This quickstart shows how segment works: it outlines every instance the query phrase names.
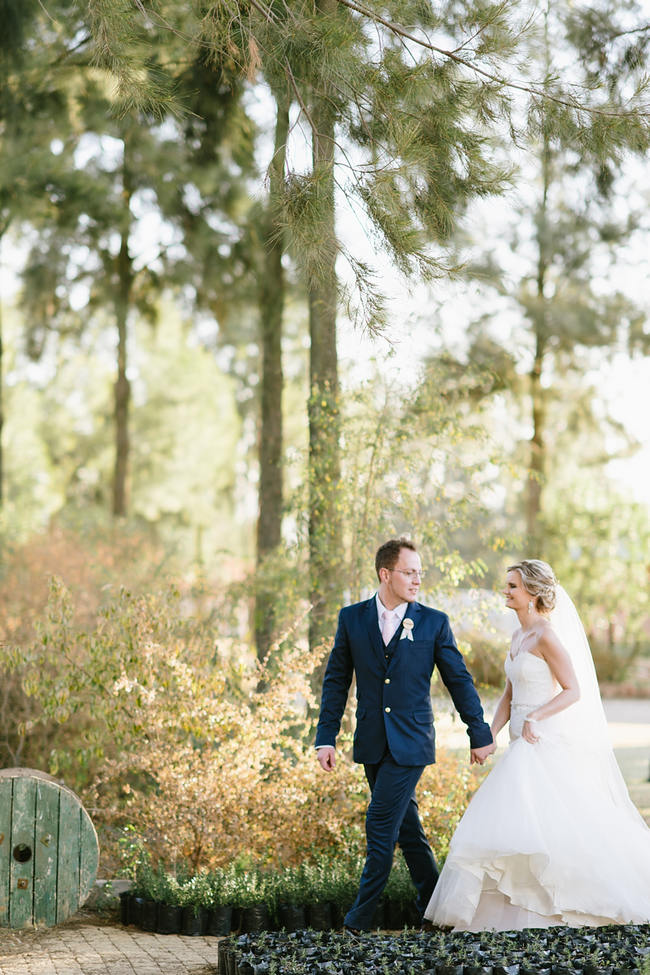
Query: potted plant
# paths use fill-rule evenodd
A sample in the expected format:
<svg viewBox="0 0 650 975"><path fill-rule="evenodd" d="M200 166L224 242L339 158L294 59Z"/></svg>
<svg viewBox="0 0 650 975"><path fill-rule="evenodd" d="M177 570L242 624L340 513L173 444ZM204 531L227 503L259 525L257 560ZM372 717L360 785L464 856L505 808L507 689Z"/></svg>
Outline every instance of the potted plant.
<svg viewBox="0 0 650 975"><path fill-rule="evenodd" d="M321 869L327 883L328 895L332 908L332 923L335 928L342 928L345 915L355 899L358 888L358 882L362 868L362 864L358 862L338 859L331 861ZM376 916L373 926L378 927L383 927L383 916Z"/></svg>
<svg viewBox="0 0 650 975"><path fill-rule="evenodd" d="M180 884L175 876L165 873L161 873L158 888L158 907L156 932L162 934L177 934L181 932L182 924L182 908L179 902L180 892Z"/></svg>
<svg viewBox="0 0 650 975"><path fill-rule="evenodd" d="M182 933L191 936L195 936L205 933L207 929L207 920L209 908L213 897L213 888L207 872L199 872L180 884L178 902L182 909Z"/></svg>
<svg viewBox="0 0 650 975"><path fill-rule="evenodd" d="M308 926L315 930L330 930L333 926L333 916L331 896L331 880L323 860L316 863L301 865L300 869L302 882L304 887Z"/></svg>
<svg viewBox="0 0 650 975"><path fill-rule="evenodd" d="M162 898L160 893L165 887L167 882L165 870L160 863L155 869L152 865L148 854L144 853L136 868L135 879L131 892L136 903L136 911L138 919L134 919L132 923L136 923L145 931L156 931L157 923L158 905Z"/></svg>
<svg viewBox="0 0 650 975"><path fill-rule="evenodd" d="M149 856L143 851L141 857L136 864L134 880L126 902L126 923L142 928L143 924L143 910L145 902L151 904L150 893L153 872Z"/></svg>
<svg viewBox="0 0 650 975"><path fill-rule="evenodd" d="M274 906L274 893L270 885L265 882L264 876L258 869L239 874L235 898L235 902L242 912L242 919L241 928L243 932L252 933L269 930Z"/></svg>
<svg viewBox="0 0 650 975"><path fill-rule="evenodd" d="M212 872L209 876L210 895L206 901L207 913L205 934L216 936L226 936L232 931L232 916L233 912L232 903L233 898L232 879L232 872L220 869Z"/></svg>
<svg viewBox="0 0 650 975"><path fill-rule="evenodd" d="M276 896L277 906L277 921L279 928L292 932L306 928L306 899L304 886L300 871L293 867L287 867L276 876L277 890Z"/></svg>

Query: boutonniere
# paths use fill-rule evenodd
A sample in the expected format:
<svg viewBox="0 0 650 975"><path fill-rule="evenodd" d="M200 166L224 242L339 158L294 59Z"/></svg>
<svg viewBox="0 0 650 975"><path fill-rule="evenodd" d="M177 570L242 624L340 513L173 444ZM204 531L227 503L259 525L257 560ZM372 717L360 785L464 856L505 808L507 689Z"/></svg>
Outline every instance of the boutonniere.
<svg viewBox="0 0 650 975"><path fill-rule="evenodd" d="M414 624L413 620L409 618L405 618L402 624L403 628L399 639L407 639L413 642L413 637L412 632Z"/></svg>

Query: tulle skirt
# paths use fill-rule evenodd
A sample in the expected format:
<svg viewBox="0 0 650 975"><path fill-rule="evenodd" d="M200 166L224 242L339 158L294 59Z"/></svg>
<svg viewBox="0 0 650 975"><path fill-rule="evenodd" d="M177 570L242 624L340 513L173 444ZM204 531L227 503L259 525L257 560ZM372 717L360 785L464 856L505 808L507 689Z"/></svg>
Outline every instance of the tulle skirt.
<svg viewBox="0 0 650 975"><path fill-rule="evenodd" d="M650 831L633 805L610 748L606 755L579 749L567 741L549 736L533 745L517 737L475 793L451 841L449 853L425 916L436 924L462 930L514 930L530 927L601 925L615 923L642 923L650 921Z"/></svg>

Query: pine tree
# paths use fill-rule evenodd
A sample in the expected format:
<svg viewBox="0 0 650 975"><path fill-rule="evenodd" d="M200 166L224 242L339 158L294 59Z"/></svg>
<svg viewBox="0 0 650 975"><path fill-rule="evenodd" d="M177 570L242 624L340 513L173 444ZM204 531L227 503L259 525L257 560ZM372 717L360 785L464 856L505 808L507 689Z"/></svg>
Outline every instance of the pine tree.
<svg viewBox="0 0 650 975"><path fill-rule="evenodd" d="M9 0L0 0L0 258L12 225L42 211L42 203L34 188L53 161L51 146L67 124L64 98L51 77L52 65L60 67L60 81L64 85L69 79L65 63L65 49L57 32L52 30L43 10L35 0L17 4ZM6 490L3 446L4 410L4 364L2 338L2 305L0 301L0 508L4 502ZM35 49L27 43L37 28L40 32L44 43Z"/></svg>
<svg viewBox="0 0 650 975"><path fill-rule="evenodd" d="M289 123L290 99L286 83L275 85L274 92L276 114L273 156L269 167L268 198L262 222L262 266L260 270L258 293L262 366L261 374L259 442L259 505L256 553L258 577L263 574L265 560L272 559L282 543L283 494L283 391L284 385L282 355L283 320L286 288L283 261L285 246L281 216ZM258 657L263 660L273 639L275 594L260 586L257 591L255 610L255 638Z"/></svg>
<svg viewBox="0 0 650 975"><path fill-rule="evenodd" d="M558 72L558 51L566 58L568 51L579 75L585 105L593 107L590 124L579 129L564 107L548 100L532 105L526 128L521 130L522 166L521 178L529 189L513 214L509 252L494 246L466 270L515 306L524 330L517 330L504 349L497 340L496 352L525 364L531 433L528 450L524 513L525 531L531 551L542 551L544 542L544 489L552 466L553 440L550 414L558 397L559 376L583 371L585 357L618 346L631 348L644 338L638 326L645 316L639 306L612 284L607 290L601 284L604 266L613 278L616 250L627 242L638 225L638 215L624 205L623 159L647 148L647 133L635 119L626 119L626 105L630 91L642 81L643 64L638 54L639 34L626 35L622 25L634 12L633 8L611 8L607 2L582 12L550 1L531 43L532 69L545 77L547 88ZM492 322L473 324L470 357L480 357L482 344L496 341ZM619 111L618 124L600 114L596 93L597 75L606 79L610 111ZM572 417L572 403L564 404L567 424ZM593 22L599 24L596 44Z"/></svg>
<svg viewBox="0 0 650 975"><path fill-rule="evenodd" d="M129 348L135 315L155 321L156 303L164 288L194 288L196 293L214 294L218 272L225 276L226 260L218 254L226 236L211 231L209 248L197 248L196 258L183 244L186 237L197 243L195 229L202 219L192 212L196 186L217 185L223 210L212 215L218 221L239 204L233 185L239 181L206 145L189 128L189 112L170 114L165 92L175 84L177 101L188 94L183 87L188 70L185 58L180 58L166 31L162 35L166 48L150 26L144 33L130 30L126 19L110 64L121 64L122 85L115 88L111 74L95 65L95 47L77 12L62 4L57 22L67 74L52 72L52 82L71 122L57 132L60 151L32 181L32 193L47 204L31 221L37 233L25 270L23 304L29 315L27 343L33 356L39 356L55 334L81 333L92 317L105 319L105 311L111 308L116 336L116 376L114 386L114 466L110 504L114 516L127 515L131 444L130 411ZM213 137L223 122L224 113L218 111L218 74L210 73L212 114L208 126ZM145 62L137 72L139 89L135 93L129 67L139 63L132 50L147 40ZM157 242L142 228L156 218L161 229ZM227 85L222 92L222 104L234 102ZM41 38L42 24L34 24L34 40Z"/></svg>

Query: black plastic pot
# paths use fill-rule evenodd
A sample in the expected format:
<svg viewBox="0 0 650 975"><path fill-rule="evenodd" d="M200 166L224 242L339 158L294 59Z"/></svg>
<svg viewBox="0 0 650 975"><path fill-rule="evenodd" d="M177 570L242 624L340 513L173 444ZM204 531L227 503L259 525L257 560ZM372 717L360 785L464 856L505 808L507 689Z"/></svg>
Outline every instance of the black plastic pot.
<svg viewBox="0 0 650 975"><path fill-rule="evenodd" d="M405 917L405 912L400 902L395 900L386 900L384 906L384 923L387 930L396 931L401 930L406 922Z"/></svg>
<svg viewBox="0 0 650 975"><path fill-rule="evenodd" d="M231 932L235 933L240 931L242 927L242 918L243 912L242 908L237 906L231 908L232 913L231 918Z"/></svg>
<svg viewBox="0 0 650 975"><path fill-rule="evenodd" d="M217 971L221 973L225 972L227 968L227 956L230 952L230 945L224 940L219 942L217 950Z"/></svg>
<svg viewBox="0 0 650 975"><path fill-rule="evenodd" d="M128 900L127 923L132 924L138 927L142 928L142 908L145 900L141 897L131 895Z"/></svg>
<svg viewBox="0 0 650 975"><path fill-rule="evenodd" d="M332 903L331 906L332 929L342 929L343 927L345 914L347 913L347 910L342 908L339 904Z"/></svg>
<svg viewBox="0 0 650 975"><path fill-rule="evenodd" d="M333 926L332 907L331 902L320 902L311 904L307 906L307 922L309 927L315 930L331 930Z"/></svg>
<svg viewBox="0 0 650 975"><path fill-rule="evenodd" d="M141 912L141 926L144 931L151 932L155 932L157 928L157 920L158 906L157 902L145 898L142 903Z"/></svg>
<svg viewBox="0 0 650 975"><path fill-rule="evenodd" d="M404 924L414 928L419 928L421 923L420 915L415 900L406 904L404 908Z"/></svg>
<svg viewBox="0 0 650 975"><path fill-rule="evenodd" d="M258 903L242 909L242 931L245 933L256 933L270 930L270 915L268 907L265 903Z"/></svg>
<svg viewBox="0 0 650 975"><path fill-rule="evenodd" d="M227 936L232 929L232 906L223 905L211 908L207 913L206 929L205 933L212 936Z"/></svg>
<svg viewBox="0 0 650 975"><path fill-rule="evenodd" d="M238 975L238 967L234 951L230 950L227 954L225 960L226 960L225 975ZM219 971L221 974L221 967Z"/></svg>
<svg viewBox="0 0 650 975"><path fill-rule="evenodd" d="M283 904L278 907L278 918L280 928L290 932L301 930L307 927L305 905Z"/></svg>
<svg viewBox="0 0 650 975"><path fill-rule="evenodd" d="M386 917L385 902L381 901L377 906L375 910L371 924L371 929L383 929L387 927L386 922Z"/></svg>
<svg viewBox="0 0 650 975"><path fill-rule="evenodd" d="M156 932L162 934L180 934L182 925L182 908L177 905L172 905L159 903L158 908Z"/></svg>
<svg viewBox="0 0 650 975"><path fill-rule="evenodd" d="M185 906L182 910L182 917L181 930L183 935L190 936L197 936L201 935L201 913L191 906Z"/></svg>
<svg viewBox="0 0 650 975"><path fill-rule="evenodd" d="M120 920L123 925L128 925L129 900L131 895L129 891L124 891L119 895L120 903Z"/></svg>

